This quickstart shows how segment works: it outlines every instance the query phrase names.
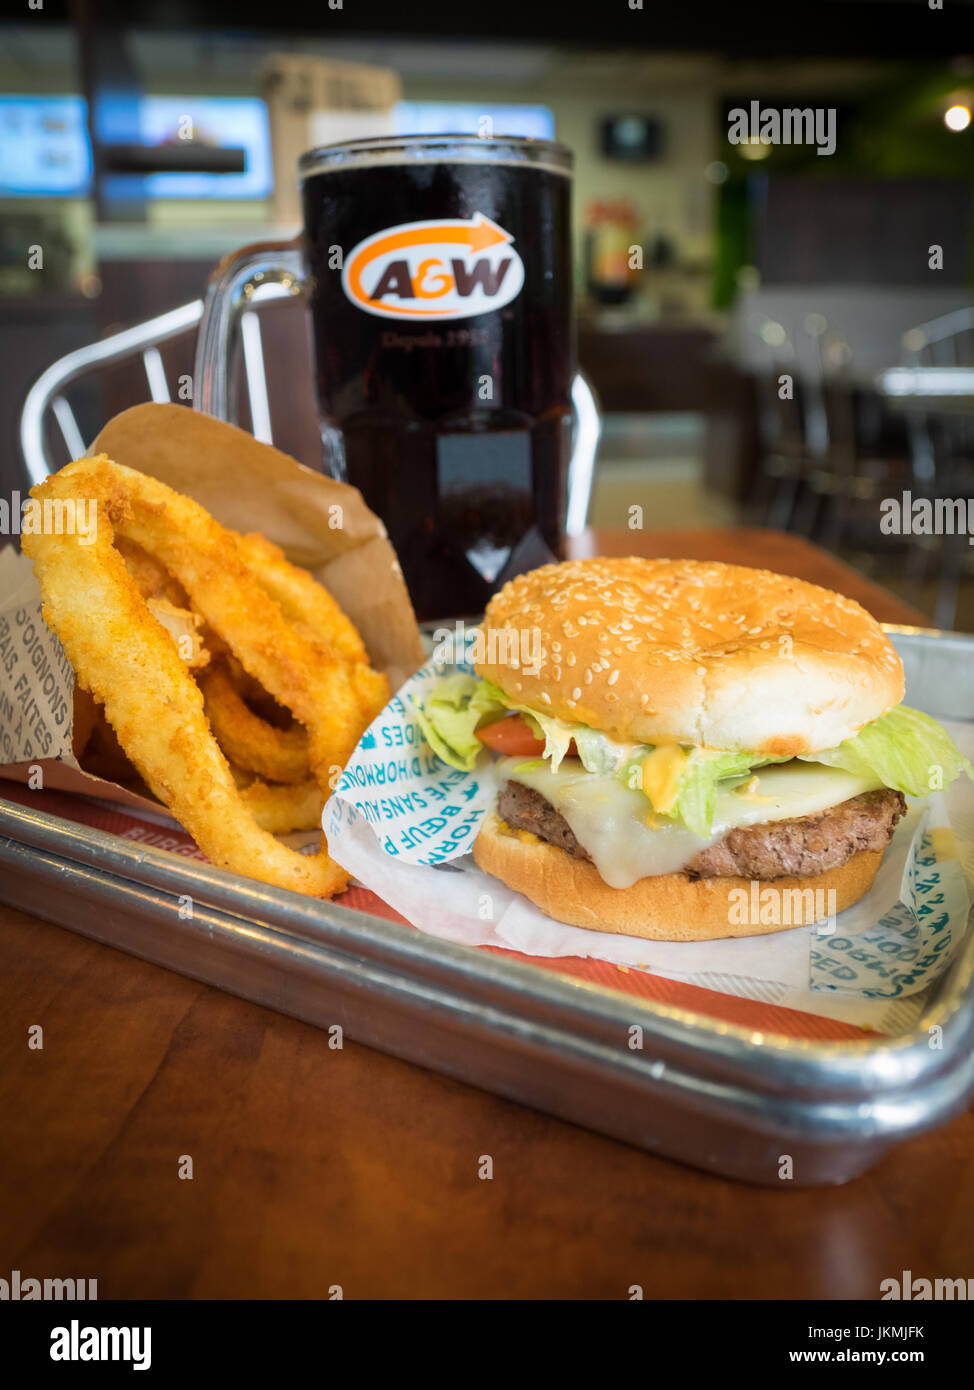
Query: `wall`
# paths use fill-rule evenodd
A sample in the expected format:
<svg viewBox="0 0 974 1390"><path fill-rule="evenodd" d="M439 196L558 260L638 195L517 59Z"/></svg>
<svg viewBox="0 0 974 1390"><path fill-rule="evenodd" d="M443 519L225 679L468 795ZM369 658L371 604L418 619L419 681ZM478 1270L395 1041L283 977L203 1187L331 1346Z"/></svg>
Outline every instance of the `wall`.
<svg viewBox="0 0 974 1390"><path fill-rule="evenodd" d="M574 215L576 246L580 246L586 204L591 201L626 198L636 202L647 235L665 234L676 242L685 258L708 259L713 252L714 186L704 179L704 169L714 158L713 104L709 91L657 85L622 89L617 87L574 94L556 79L515 97L504 83L479 82L474 89L427 82L406 82L406 95L408 99L497 101L530 100L550 107L555 117L556 138L573 149L576 160ZM598 147L601 118L629 112L654 115L664 124L664 145L660 161L636 166L604 158Z"/></svg>
<svg viewBox="0 0 974 1390"><path fill-rule="evenodd" d="M592 200L626 197L636 200L649 235L664 233L676 242L685 256L708 260L713 248L713 188L703 178L703 168L714 157L710 85L700 85L712 65L709 59L674 59L679 82L655 79L645 60L622 71L618 55L577 55L547 51L532 62L530 48L519 48L513 56L474 49L459 52L453 66L464 71L462 81L445 77L449 56L435 46L345 45L338 56L397 63L403 74L406 99L541 102L555 113L557 138L573 147L577 159L575 212L576 232L581 230L585 204ZM222 44L189 44L186 50L139 40L146 90L167 93L204 90L213 95L245 95L257 93L256 71L262 49L228 40ZM651 166L632 166L605 160L597 148L599 119L629 110L657 115L666 126L663 159ZM67 36L37 52L38 62L0 59L0 91L69 91L76 88L72 44ZM150 205L149 223L160 228L264 223L268 213L264 203L171 202ZM65 201L64 207L80 234L86 230L83 201L77 209ZM337 45L302 45L302 51L334 52ZM665 60L655 59L658 69L665 72Z"/></svg>
<svg viewBox="0 0 974 1390"><path fill-rule="evenodd" d="M676 245L681 262L697 264L701 289L716 253L716 187L705 178L706 165L727 155L715 117L719 95L726 92L838 92L862 93L872 83L889 79L890 65L834 61L768 64L732 63L715 56L561 49L557 45L429 43L383 40L343 40L276 43L239 34L135 34L131 47L148 91L249 95L257 92L257 68L263 56L274 48L298 49L303 53L395 66L402 76L406 99L544 103L554 111L557 137L575 149L576 161L575 244L580 249L586 204L593 200L627 197L637 202L647 239L662 233ZM71 30L20 25L0 51L0 91L70 91L76 84ZM150 204L149 226L157 230L224 229L231 243L263 228L269 215L265 203L177 202ZM600 118L628 111L654 114L665 124L665 144L661 161L644 167L605 160L597 148ZM90 215L85 202L64 203L73 234L89 246Z"/></svg>

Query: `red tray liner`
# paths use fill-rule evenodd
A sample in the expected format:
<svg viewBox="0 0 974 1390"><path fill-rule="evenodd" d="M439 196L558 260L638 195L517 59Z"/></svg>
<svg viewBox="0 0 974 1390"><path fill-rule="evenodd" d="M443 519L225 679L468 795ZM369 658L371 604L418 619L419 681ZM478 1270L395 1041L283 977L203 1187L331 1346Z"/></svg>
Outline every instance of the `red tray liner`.
<svg viewBox="0 0 974 1390"><path fill-rule="evenodd" d="M577 957L533 957L495 946L472 947L540 968L547 969L627 994L702 1013L715 1019L758 1030L798 1038L820 1040L854 1040L868 1036L867 1031L850 1024L783 1007L721 993L597 959ZM50 790L33 790L12 781L4 786L1 797L69 820L205 862L205 857L188 834L83 797ZM362 911L409 926L405 919L369 889L354 885L334 900L346 907Z"/></svg>

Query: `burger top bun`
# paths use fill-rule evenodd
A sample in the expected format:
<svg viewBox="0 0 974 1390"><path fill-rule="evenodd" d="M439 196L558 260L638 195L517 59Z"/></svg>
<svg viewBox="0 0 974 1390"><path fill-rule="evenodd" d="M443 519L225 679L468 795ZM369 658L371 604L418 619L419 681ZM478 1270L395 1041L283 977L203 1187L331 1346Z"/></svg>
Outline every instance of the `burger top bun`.
<svg viewBox="0 0 974 1390"><path fill-rule="evenodd" d="M634 558L595 558L549 565L515 578L493 597L486 611L478 674L500 686L515 704L598 729L619 740L653 744L681 743L716 749L753 751L784 757L832 748L901 701L905 685L901 661L876 620L854 601L807 582L765 571L720 563Z"/></svg>

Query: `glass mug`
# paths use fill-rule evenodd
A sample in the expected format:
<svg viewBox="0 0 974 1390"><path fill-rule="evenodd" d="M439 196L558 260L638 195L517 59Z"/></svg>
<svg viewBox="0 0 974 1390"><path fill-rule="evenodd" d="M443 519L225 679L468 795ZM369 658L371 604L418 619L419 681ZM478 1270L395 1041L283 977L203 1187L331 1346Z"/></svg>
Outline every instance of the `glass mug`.
<svg viewBox="0 0 974 1390"><path fill-rule="evenodd" d="M570 222L571 152L554 142L456 135L369 139L312 150L299 159L305 233L295 241L245 247L222 264L209 290L199 337L196 366L197 408L229 419L229 356L237 321L258 286L273 284L306 297L310 310L325 472L357 487L389 530L419 619L481 612L491 594L512 576L562 555L573 420L572 385L575 372Z"/></svg>

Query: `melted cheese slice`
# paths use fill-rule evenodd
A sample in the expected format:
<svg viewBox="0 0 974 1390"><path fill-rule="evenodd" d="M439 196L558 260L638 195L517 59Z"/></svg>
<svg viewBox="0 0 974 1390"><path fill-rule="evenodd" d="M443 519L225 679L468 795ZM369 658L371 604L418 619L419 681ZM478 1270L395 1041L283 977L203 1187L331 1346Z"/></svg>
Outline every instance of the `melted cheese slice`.
<svg viewBox="0 0 974 1390"><path fill-rule="evenodd" d="M696 853L723 838L733 828L805 816L828 809L862 793L879 788L883 783L817 764L796 761L758 769L739 785L718 789L711 837L701 839L679 822L655 817L646 796L612 777L587 773L576 758L566 758L556 774L548 766L511 756L498 762L501 783L512 780L538 792L560 813L589 854L604 881L614 888L627 888L642 877L678 872Z"/></svg>

